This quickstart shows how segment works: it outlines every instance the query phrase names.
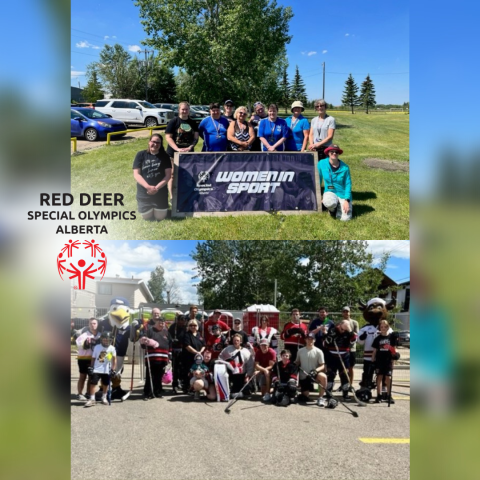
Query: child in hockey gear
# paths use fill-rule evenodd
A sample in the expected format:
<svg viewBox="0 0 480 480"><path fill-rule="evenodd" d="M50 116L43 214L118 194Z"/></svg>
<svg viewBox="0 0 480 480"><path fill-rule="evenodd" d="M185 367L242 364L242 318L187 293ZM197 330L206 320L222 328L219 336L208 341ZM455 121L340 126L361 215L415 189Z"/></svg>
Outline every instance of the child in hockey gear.
<svg viewBox="0 0 480 480"><path fill-rule="evenodd" d="M228 346L219 354L219 359L223 360L229 364L231 368L228 369L228 373L230 377L232 394L232 398L237 392L240 399L244 396L243 392L240 393L244 385L252 376L254 372L254 361L253 356L249 350L241 346L242 336L237 333L232 338L233 345Z"/></svg>
<svg viewBox="0 0 480 480"><path fill-rule="evenodd" d="M78 354L77 359L79 370L79 377L77 385L77 393L78 391L77 399L81 401L86 401L87 399L82 393L87 378L88 368L91 364L92 352L94 347L99 341L100 334L98 331L98 321L94 318L90 318L88 328L77 337L75 341L78 348ZM88 389L88 381L87 383L87 391Z"/></svg>
<svg viewBox="0 0 480 480"><path fill-rule="evenodd" d="M112 337L110 332L103 332L100 337L101 344L95 346L92 355L91 364L88 369L88 373L90 378L89 385L89 392L90 398L85 405L85 407L90 407L95 405L95 396L94 394L95 388L100 378L102 387L102 392L101 403L105 405L109 404L107 397L107 393L110 383L110 378L115 376L116 356L116 351L114 346L110 345Z"/></svg>
<svg viewBox="0 0 480 480"><path fill-rule="evenodd" d="M373 341L372 346L373 350L372 361L375 366L375 372L377 375L377 397L374 403L380 403L382 400L382 382L384 378L385 380L387 392L391 392L391 379L393 364L393 360L397 360L401 357L395 350L394 345L396 342L396 337L394 333L388 333L390 328L388 322L385 320L381 320L379 324L380 333ZM387 401L391 404L395 403L393 399L387 397Z"/></svg>
<svg viewBox="0 0 480 480"><path fill-rule="evenodd" d="M342 320L338 325L329 327L325 335L324 346L329 352L329 356L330 360L327 366L327 377L328 381L327 386L328 390L332 391L337 371L341 380L342 395L344 400L349 400L348 393L350 387L349 378L345 372L341 360L347 370L349 366L350 352L350 347L356 340L356 335L352 330L350 322L346 320Z"/></svg>
<svg viewBox="0 0 480 480"><path fill-rule="evenodd" d="M211 326L212 335L209 338L207 344L207 348L211 350L212 359L216 360L219 356L221 351L225 348L226 344L226 336L222 334L222 332L219 324L215 324Z"/></svg>
<svg viewBox="0 0 480 480"><path fill-rule="evenodd" d="M299 348L304 347L306 343L305 339L308 332L308 328L300 319L300 313L298 309L293 309L291 313L291 320L286 324L280 338L284 341L285 348L288 348L291 353L292 362L296 360L297 353Z"/></svg>
<svg viewBox="0 0 480 480"><path fill-rule="evenodd" d="M190 383L190 388L194 393L194 399L199 401L200 395L202 390L208 392L209 385L208 381L206 377L209 372L208 368L203 362L203 356L200 354L196 354L194 358L195 362L190 369L190 374L191 378Z"/></svg>
<svg viewBox="0 0 480 480"><path fill-rule="evenodd" d="M367 303L359 302L359 309L363 311L363 316L367 324L359 330L358 337L358 343L364 346L364 358L362 379L360 385L362 388L359 392L363 389L369 390L375 387L373 383L374 367L372 363L372 352L373 354L372 344L374 339L378 334L378 327L380 320L387 319L388 311L394 309L396 302L394 298L388 303L384 300L380 298L372 298ZM390 329L388 333L393 333Z"/></svg>
<svg viewBox="0 0 480 480"><path fill-rule="evenodd" d="M273 397L273 401L278 406L288 406L294 399L296 395L297 389L298 367L291 360L291 352L288 350L281 350L281 361L276 362L272 369L273 378L272 379L272 383L274 390Z"/></svg>

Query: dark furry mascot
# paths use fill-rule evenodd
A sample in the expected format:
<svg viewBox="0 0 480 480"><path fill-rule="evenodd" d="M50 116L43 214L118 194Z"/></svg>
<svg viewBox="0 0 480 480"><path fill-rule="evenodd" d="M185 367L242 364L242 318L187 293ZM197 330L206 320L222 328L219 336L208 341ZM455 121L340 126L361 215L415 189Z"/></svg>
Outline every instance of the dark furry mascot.
<svg viewBox="0 0 480 480"><path fill-rule="evenodd" d="M371 399L371 389L376 387L373 383L374 367L372 363L372 352L373 354L372 344L374 339L378 334L378 325L380 320L387 319L388 311L393 309L396 304L396 299L392 299L389 303L380 298L372 298L366 304L359 300L359 309L363 311L363 316L368 324L360 329L358 336L358 343L364 346L364 356L362 380L360 383L361 388L356 392L359 399L363 401L367 401ZM389 329L388 334L392 333L393 329Z"/></svg>

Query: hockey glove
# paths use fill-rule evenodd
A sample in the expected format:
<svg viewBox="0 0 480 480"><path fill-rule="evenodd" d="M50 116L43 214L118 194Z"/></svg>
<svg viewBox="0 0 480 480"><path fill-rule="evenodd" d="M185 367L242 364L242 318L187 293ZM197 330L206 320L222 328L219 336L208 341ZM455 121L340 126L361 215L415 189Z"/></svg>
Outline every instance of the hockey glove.
<svg viewBox="0 0 480 480"><path fill-rule="evenodd" d="M312 369L309 374L312 379L315 380L316 380L316 378L318 374L318 372L314 369Z"/></svg>
<svg viewBox="0 0 480 480"><path fill-rule="evenodd" d="M367 333L366 331L360 335L359 338L359 339L363 341L364 340L367 338Z"/></svg>
<svg viewBox="0 0 480 480"><path fill-rule="evenodd" d="M112 378L116 376L117 374L117 372L113 369L111 369L110 372L110 377Z"/></svg>

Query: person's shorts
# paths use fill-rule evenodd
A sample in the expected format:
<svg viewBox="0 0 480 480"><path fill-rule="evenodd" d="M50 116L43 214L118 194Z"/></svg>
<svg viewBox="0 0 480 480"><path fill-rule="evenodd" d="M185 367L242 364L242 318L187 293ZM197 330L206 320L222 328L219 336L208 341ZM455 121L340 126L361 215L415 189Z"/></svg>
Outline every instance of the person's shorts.
<svg viewBox="0 0 480 480"><path fill-rule="evenodd" d="M261 372L257 375L256 379L258 386L263 387L261 386L266 386L266 377L264 373L262 372Z"/></svg>
<svg viewBox="0 0 480 480"><path fill-rule="evenodd" d="M82 374L88 374L88 368L91 364L91 360L89 359L77 359L77 361L79 369L79 373Z"/></svg>
<svg viewBox="0 0 480 480"><path fill-rule="evenodd" d="M137 197L138 212L143 215L151 213L154 210L168 210L168 190L165 185L156 195L154 195L147 197Z"/></svg>
<svg viewBox="0 0 480 480"><path fill-rule="evenodd" d="M200 378L193 376L190 381L190 384L193 388L193 384L198 380L203 381L203 388L208 389L208 381L204 378Z"/></svg>
<svg viewBox="0 0 480 480"><path fill-rule="evenodd" d="M109 385L110 378L108 374L104 374L94 373L90 378L90 384L95 385L97 384L99 380L101 380L101 384L107 386Z"/></svg>
<svg viewBox="0 0 480 480"><path fill-rule="evenodd" d="M356 351L352 352L351 350L350 355L350 367L353 368L356 364Z"/></svg>
<svg viewBox="0 0 480 480"><path fill-rule="evenodd" d="M392 371L391 364L376 364L375 367L375 373L378 375L390 376L392 375Z"/></svg>
<svg viewBox="0 0 480 480"><path fill-rule="evenodd" d="M314 390L314 384L313 380L309 377L305 377L307 378L301 379L300 378L299 383L301 391L302 392L306 391L313 392Z"/></svg>

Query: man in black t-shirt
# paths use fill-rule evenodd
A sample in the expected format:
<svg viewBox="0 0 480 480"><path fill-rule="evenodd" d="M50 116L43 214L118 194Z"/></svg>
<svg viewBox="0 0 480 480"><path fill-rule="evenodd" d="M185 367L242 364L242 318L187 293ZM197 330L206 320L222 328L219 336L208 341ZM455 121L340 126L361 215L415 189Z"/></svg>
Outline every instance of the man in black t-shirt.
<svg viewBox="0 0 480 480"><path fill-rule="evenodd" d="M137 183L137 194L136 196L139 212L145 220L162 220L166 218L168 207L168 195L166 186L171 176L171 164L168 156L163 147L163 140L160 134L154 132L149 141L149 149L138 152L133 163L133 175Z"/></svg>
<svg viewBox="0 0 480 480"><path fill-rule="evenodd" d="M178 116L172 119L168 124L165 131L167 143L168 143L167 153L171 159L172 165L172 173L174 166L174 152L193 152L199 137L198 126L196 122L189 117L190 110L190 106L188 102L181 102L179 105ZM168 190L172 199L173 197L172 192L173 186L173 175L168 185Z"/></svg>

